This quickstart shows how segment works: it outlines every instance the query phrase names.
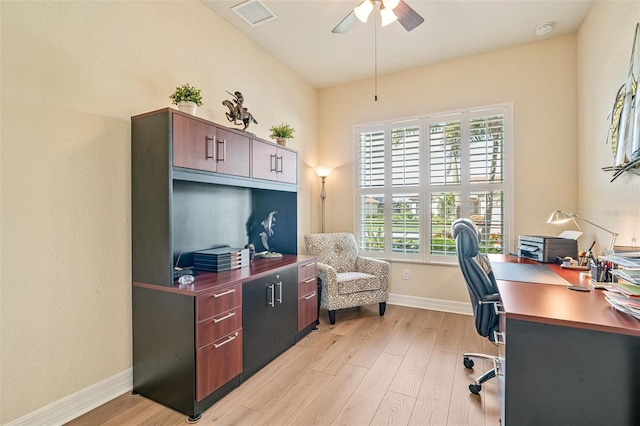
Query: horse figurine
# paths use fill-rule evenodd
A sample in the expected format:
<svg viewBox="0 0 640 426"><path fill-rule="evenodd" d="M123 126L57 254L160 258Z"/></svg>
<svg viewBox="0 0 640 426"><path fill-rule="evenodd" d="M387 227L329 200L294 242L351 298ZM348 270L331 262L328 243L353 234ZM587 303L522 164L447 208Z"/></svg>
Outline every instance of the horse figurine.
<svg viewBox="0 0 640 426"><path fill-rule="evenodd" d="M258 124L257 122L247 108L243 107L243 103L244 99L242 94L237 91L232 94L228 91L226 92L234 97L233 101L225 100L221 103L228 108L230 111L225 113L227 119L235 125L243 125L243 131L246 131L251 122Z"/></svg>

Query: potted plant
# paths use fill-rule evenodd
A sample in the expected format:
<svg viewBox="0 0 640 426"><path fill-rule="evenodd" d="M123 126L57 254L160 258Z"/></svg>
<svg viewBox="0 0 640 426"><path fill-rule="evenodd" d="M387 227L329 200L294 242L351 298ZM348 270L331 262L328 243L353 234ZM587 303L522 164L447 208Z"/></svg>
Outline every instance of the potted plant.
<svg viewBox="0 0 640 426"><path fill-rule="evenodd" d="M188 83L176 88L175 92L170 97L173 104L177 105L179 110L185 112L195 115L197 106L202 106L202 101L201 90L195 87L191 86Z"/></svg>
<svg viewBox="0 0 640 426"><path fill-rule="evenodd" d="M279 145L286 146L287 139L294 138L293 133L294 135L295 129L286 122L282 122L282 123L278 125L274 125L269 129L271 133L270 136L271 138L276 140Z"/></svg>

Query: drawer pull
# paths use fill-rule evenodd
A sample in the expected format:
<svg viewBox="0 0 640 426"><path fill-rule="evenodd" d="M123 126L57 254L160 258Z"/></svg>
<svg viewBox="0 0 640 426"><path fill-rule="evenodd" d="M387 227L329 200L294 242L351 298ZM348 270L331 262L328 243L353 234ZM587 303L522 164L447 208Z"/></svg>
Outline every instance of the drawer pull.
<svg viewBox="0 0 640 426"><path fill-rule="evenodd" d="M309 296L303 298L306 300L308 300L316 296L316 292L314 290L314 292L309 295Z"/></svg>
<svg viewBox="0 0 640 426"><path fill-rule="evenodd" d="M235 312L230 312L232 313L229 313L223 317L219 318L214 318L213 321L214 323L218 323L234 316L235 316Z"/></svg>
<svg viewBox="0 0 640 426"><path fill-rule="evenodd" d="M215 344L214 342L214 348L218 348L236 339L238 335L238 332L235 332L234 334L224 341L218 344Z"/></svg>
<svg viewBox="0 0 640 426"><path fill-rule="evenodd" d="M317 277L314 277L310 278L304 281L304 283L308 283L313 282L316 278Z"/></svg>
<svg viewBox="0 0 640 426"><path fill-rule="evenodd" d="M309 267L315 265L315 263L309 263L301 265L301 267Z"/></svg>
<svg viewBox="0 0 640 426"><path fill-rule="evenodd" d="M230 289L221 293L217 294L213 293L215 294L211 295L215 298L221 297L228 294L235 292L235 289Z"/></svg>
<svg viewBox="0 0 640 426"><path fill-rule="evenodd" d="M494 341L496 345L505 345L506 341L506 336L504 332L502 332L494 331Z"/></svg>

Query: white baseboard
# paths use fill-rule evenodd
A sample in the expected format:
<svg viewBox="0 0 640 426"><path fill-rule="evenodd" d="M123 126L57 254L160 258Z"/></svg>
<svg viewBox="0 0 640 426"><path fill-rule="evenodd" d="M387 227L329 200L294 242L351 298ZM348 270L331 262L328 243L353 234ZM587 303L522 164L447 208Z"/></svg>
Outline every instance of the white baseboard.
<svg viewBox="0 0 640 426"><path fill-rule="evenodd" d="M70 421L110 401L123 394L132 390L132 369L130 368L122 372L50 404L11 422L4 426L58 426Z"/></svg>
<svg viewBox="0 0 640 426"><path fill-rule="evenodd" d="M123 394L132 390L132 369L131 368L59 400L11 422L4 426L58 426L70 421L110 401ZM389 294L389 304L461 314L472 315L471 305L468 303L395 294Z"/></svg>
<svg viewBox="0 0 640 426"><path fill-rule="evenodd" d="M425 309L461 314L468 315L474 315L469 302L460 302L420 297L395 294L389 293L388 304L390 304Z"/></svg>

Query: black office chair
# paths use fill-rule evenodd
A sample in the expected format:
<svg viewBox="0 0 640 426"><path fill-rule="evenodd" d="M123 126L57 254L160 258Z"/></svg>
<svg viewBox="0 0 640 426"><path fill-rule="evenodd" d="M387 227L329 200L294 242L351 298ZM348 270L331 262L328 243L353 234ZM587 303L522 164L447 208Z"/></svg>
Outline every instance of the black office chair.
<svg viewBox="0 0 640 426"><path fill-rule="evenodd" d="M472 220L465 218L459 218L452 225L452 234L455 240L459 264L466 282L471 301L477 331L481 336L486 337L495 344L496 337L494 332L499 330L499 319L494 305L500 301L496 282L488 258L479 251L480 232ZM469 390L474 394L479 394L482 384L495 376L495 372L493 368L476 379L475 383L469 385ZM466 368L473 368L474 364L473 358L493 360L499 357L478 353L464 353L463 363Z"/></svg>

